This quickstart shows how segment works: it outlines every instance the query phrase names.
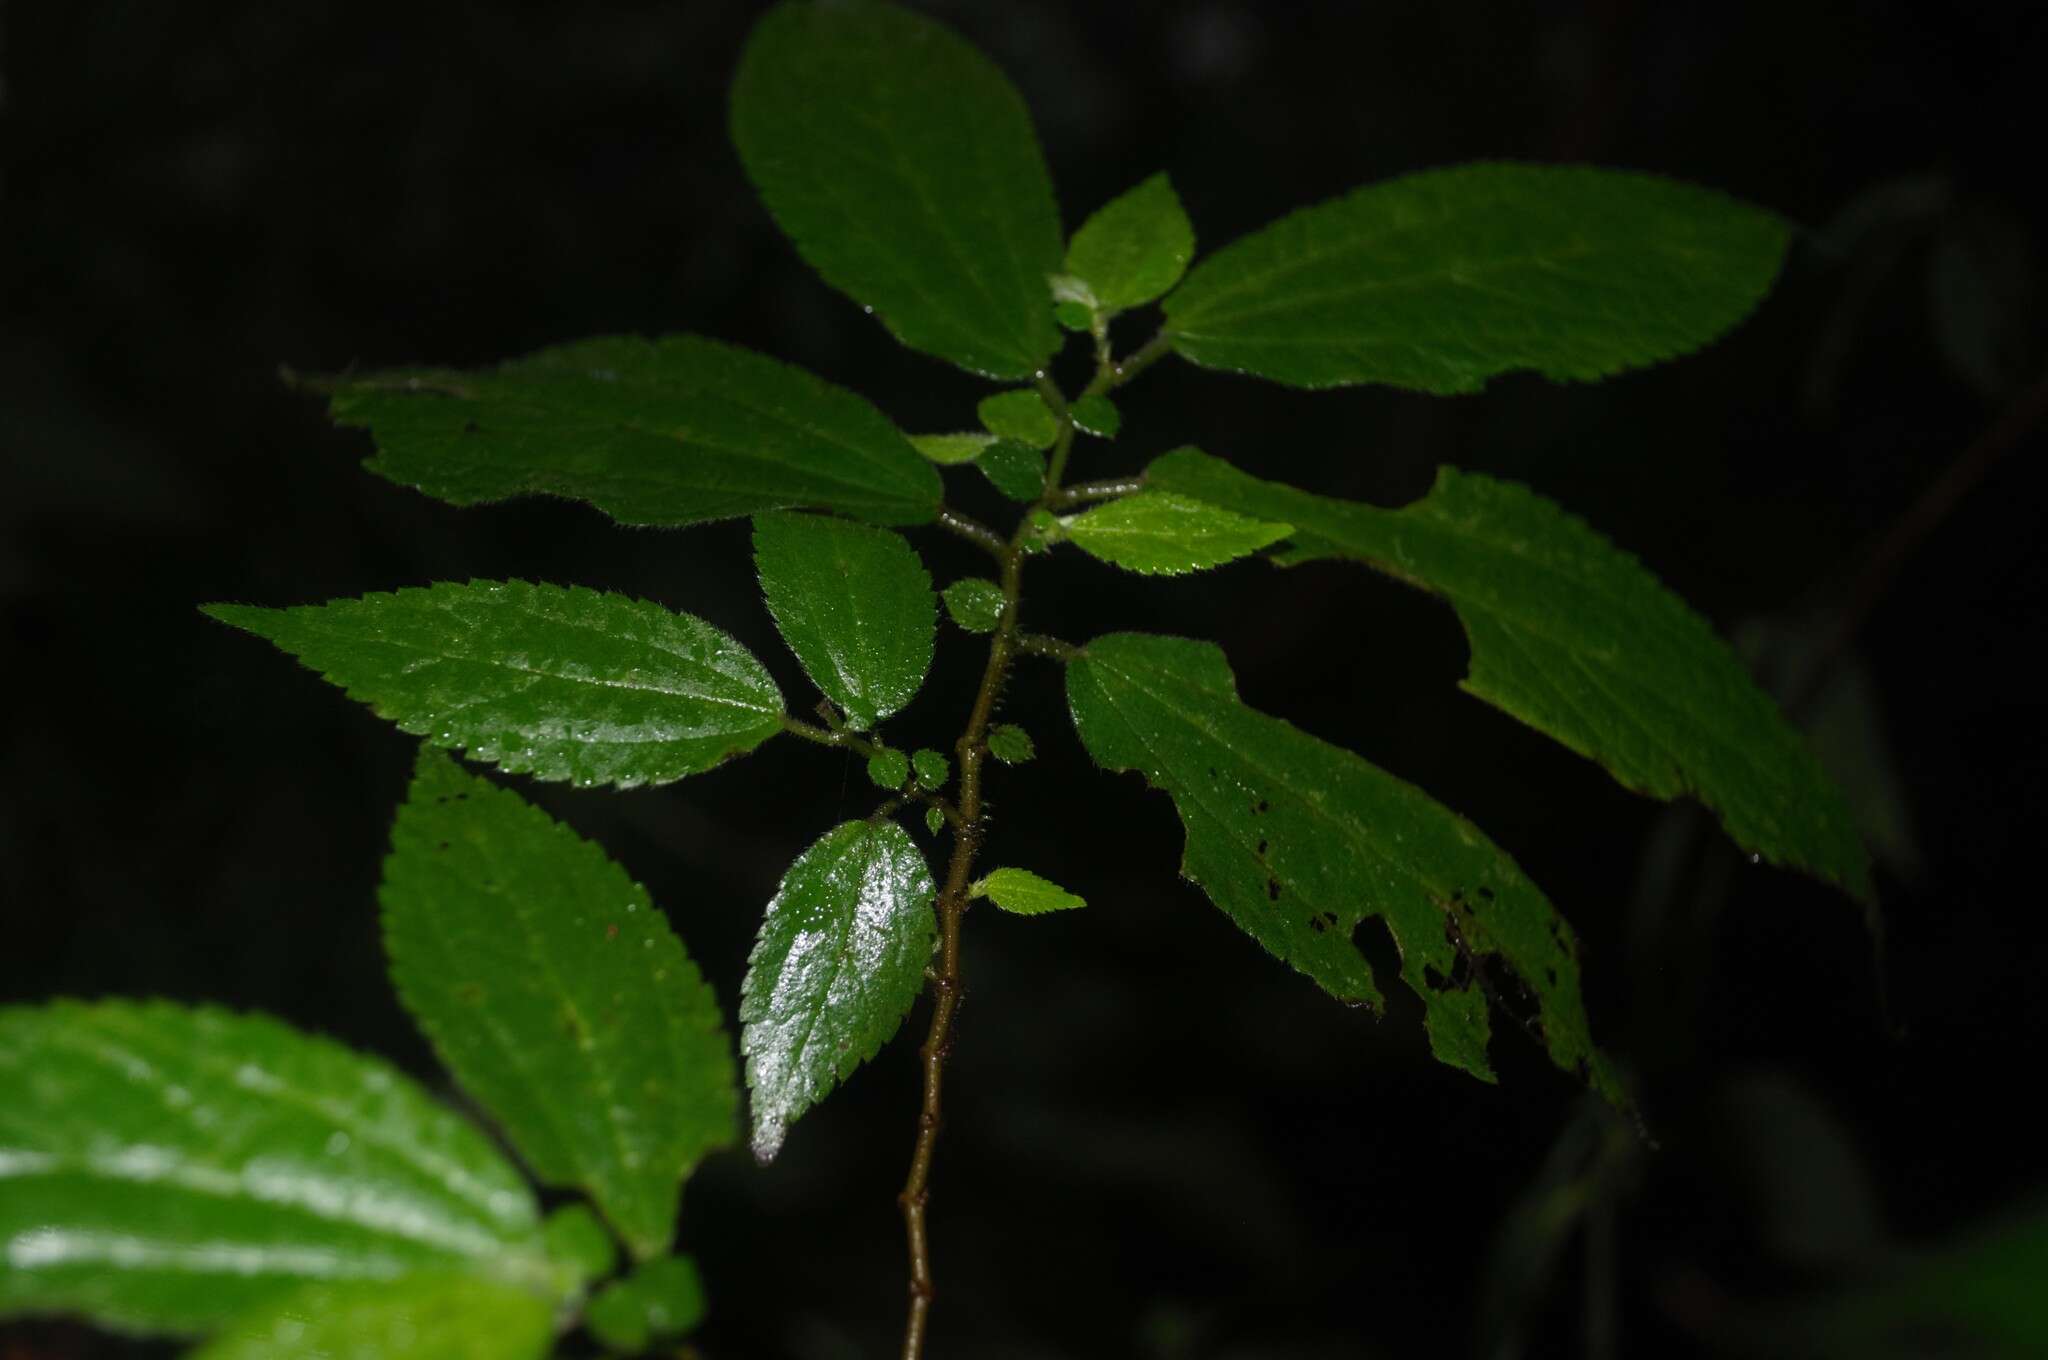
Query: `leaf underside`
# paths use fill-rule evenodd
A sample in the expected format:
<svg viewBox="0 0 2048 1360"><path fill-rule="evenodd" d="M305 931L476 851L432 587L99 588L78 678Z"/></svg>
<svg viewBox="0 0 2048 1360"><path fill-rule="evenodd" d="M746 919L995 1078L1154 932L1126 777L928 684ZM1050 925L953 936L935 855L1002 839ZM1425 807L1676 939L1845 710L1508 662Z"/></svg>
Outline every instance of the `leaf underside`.
<svg viewBox="0 0 2048 1360"><path fill-rule="evenodd" d="M461 507L536 494L583 500L625 525L680 526L790 508L824 508L883 524L923 523L933 519L943 491L937 472L871 402L793 366L725 343L683 335L659 338L597 337L550 348L487 370L398 369L332 380L331 414L339 424L370 429L378 450L365 466L381 476Z"/></svg>
<svg viewBox="0 0 2048 1360"><path fill-rule="evenodd" d="M1382 995L1353 934L1369 918L1382 919L1402 954L1402 978L1423 1001L1431 1049L1440 1060L1488 1080L1489 999L1527 1027L1559 1067L1575 1072L1618 1105L1627 1101L1608 1063L1592 1044L1580 997L1577 942L1567 925L1510 858L1475 828L1413 787L1352 754L1241 704L1223 652L1212 644L1164 636L1120 634L1095 639L1068 668L1068 698L1077 731L1094 760L1113 771L1136 771L1172 797L1188 835L1181 871L1258 942L1346 1003L1380 1007Z"/></svg>
<svg viewBox="0 0 2048 1360"><path fill-rule="evenodd" d="M510 771L587 786L602 783L624 787L673 781L750 750L780 731L782 699L767 671L733 638L698 618L614 594L512 581L447 583L281 610L224 604L205 607L211 617L264 637L408 732Z"/></svg>
<svg viewBox="0 0 2048 1360"><path fill-rule="evenodd" d="M554 1331L552 1312L546 1300L475 1276L446 1272L424 1272L389 1281L353 1281L310 1285L280 1302L240 1315L231 1327L189 1355L186 1360L533 1360L549 1353Z"/></svg>
<svg viewBox="0 0 2048 1360"><path fill-rule="evenodd" d="M766 14L746 46L732 92L732 132L742 163L782 230L826 281L872 311L901 343L994 379L1029 379L1059 347L1046 277L1060 267L1062 242L1051 182L1022 99L992 62L947 27L894 6L845 0L831 4L783 4Z"/></svg>
<svg viewBox="0 0 2048 1360"><path fill-rule="evenodd" d="M63 1002L0 1010L0 1245L0 1316L70 1311L123 1330L190 1334L217 1327L245 1309L280 1300L310 1281L389 1280L421 1268L452 1267L543 1290L553 1277L540 1245L537 1207L526 1182L481 1133L388 1065L265 1017L160 1002Z"/></svg>
<svg viewBox="0 0 2048 1360"><path fill-rule="evenodd" d="M822 837L793 863L768 907L742 989L742 1047L752 1099L754 1153L765 1164L780 1150L788 1125L876 1052L902 1022L923 986L923 973L936 941L935 886L925 861L901 827L886 822L845 822Z"/></svg>
<svg viewBox="0 0 2048 1360"><path fill-rule="evenodd" d="M403 1002L460 1085L491 1114L541 1182L585 1191L639 1259L667 1250L673 1235L681 1184L705 1154L733 1143L738 1102L734 1061L716 998L643 888L597 847L508 790L464 771L445 755L423 749L411 790L395 822L380 895L391 977Z"/></svg>
<svg viewBox="0 0 2048 1360"><path fill-rule="evenodd" d="M1282 564L1337 557L1361 561L1449 600L1472 644L1465 690L1605 766L1625 787L1663 800L1693 794L1715 812L1736 844L1771 861L1809 871L1867 902L1871 893L1868 858L1844 798L1781 713L1710 626L1628 554L1577 518L1523 486L1445 467L1427 497L1397 511L1334 500L1256 479L1190 447L1163 456L1147 472L1147 483L1247 513L1285 518L1296 527Z"/></svg>
<svg viewBox="0 0 2048 1360"><path fill-rule="evenodd" d="M1526 368L1558 381L1589 381L1691 352L1735 326L1752 311L1776 277L1789 234L1782 218L1719 193L1652 175L1581 167L1484 163L1430 170L1371 185L1291 214L1201 260L1163 305L1174 350L1199 365L1248 373L1307 389L1376 382L1444 395L1477 391L1494 375Z"/></svg>

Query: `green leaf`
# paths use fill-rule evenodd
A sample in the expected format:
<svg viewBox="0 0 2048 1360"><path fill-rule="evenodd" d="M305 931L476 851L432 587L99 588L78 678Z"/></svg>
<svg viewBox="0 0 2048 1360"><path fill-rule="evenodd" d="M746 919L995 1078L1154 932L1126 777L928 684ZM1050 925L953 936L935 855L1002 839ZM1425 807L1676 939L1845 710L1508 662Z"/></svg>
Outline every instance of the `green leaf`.
<svg viewBox="0 0 2048 1360"><path fill-rule="evenodd" d="M1179 282L1194 254L1195 242L1192 226L1165 173L1154 175L1099 209L1076 232L1066 252L1065 271L1087 283L1102 311L1112 313L1153 301Z"/></svg>
<svg viewBox="0 0 2048 1360"><path fill-rule="evenodd" d="M885 748L869 758L866 768L868 776L873 783L883 789L893 791L901 789L908 779L910 772L910 762L903 752Z"/></svg>
<svg viewBox="0 0 2048 1360"><path fill-rule="evenodd" d="M580 1287L610 1275L618 1268L618 1253L612 1236L588 1205L578 1202L562 1206L548 1215L543 1226L543 1235L549 1259L570 1267Z"/></svg>
<svg viewBox="0 0 2048 1360"><path fill-rule="evenodd" d="M824 695L839 707L856 730L866 731L910 702L921 686L933 656L937 610L930 575L907 540L894 532L818 516L779 514L755 518L754 549L763 592L781 635Z"/></svg>
<svg viewBox="0 0 2048 1360"><path fill-rule="evenodd" d="M1776 215L1709 190L1646 174L1567 166L1479 164L1421 172L1362 188L1288 216L1206 258L1164 303L1172 348L1198 365L1245 372L1307 389L1372 382L1443 394L1477 391L1493 375L1528 368L1555 380L1590 381L1692 351L1734 327L1752 311L1774 280L1787 243L1787 225Z"/></svg>
<svg viewBox="0 0 2048 1360"><path fill-rule="evenodd" d="M976 463L996 489L1012 501L1035 501L1044 491L1046 460L1039 451L1010 440L998 440L983 451Z"/></svg>
<svg viewBox="0 0 2048 1360"><path fill-rule="evenodd" d="M1170 637L1119 633L1094 640L1068 668L1068 697L1077 730L1093 758L1109 770L1136 770L1172 797L1188 835L1181 871L1257 941L1347 1004L1381 1005L1381 993L1353 932L1369 917L1383 920L1403 958L1402 977L1423 1001L1431 1047L1439 1059L1488 1081L1489 995L1533 1031L1558 1066L1577 1073L1619 1104L1626 1100L1611 1070L1592 1044L1580 999L1576 942L1564 921L1509 857L1467 822L1414 788L1354 755L1240 703L1226 658L1215 645Z"/></svg>
<svg viewBox="0 0 2048 1360"><path fill-rule="evenodd" d="M681 1183L705 1154L733 1141L737 1099L730 1046L716 999L643 889L597 847L512 792L464 771L447 757L423 749L407 800L398 812L380 894L391 977L403 1003L462 1087L493 1116L539 1181L586 1192L638 1258L664 1251L672 1240Z"/></svg>
<svg viewBox="0 0 2048 1360"><path fill-rule="evenodd" d="M937 836L945 826L945 817L943 812L938 806L927 806L925 814L925 821L930 835Z"/></svg>
<svg viewBox="0 0 2048 1360"><path fill-rule="evenodd" d="M1114 439L1120 430L1120 414L1108 397L1098 394L1085 394L1071 405L1069 414L1075 425L1086 433L1105 439Z"/></svg>
<svg viewBox="0 0 2048 1360"><path fill-rule="evenodd" d="M782 698L765 669L729 635L692 616L614 594L513 581L448 583L282 610L230 605L206 606L208 615L267 639L407 731L510 771L589 786L605 782L623 787L672 781L752 749L781 730Z"/></svg>
<svg viewBox="0 0 2048 1360"><path fill-rule="evenodd" d="M187 1360L535 1360L550 1353L554 1330L551 1308L545 1300L492 1281L458 1273L441 1271L410 1274L391 1281L358 1280L310 1285L287 1299L243 1313L228 1330L188 1355Z"/></svg>
<svg viewBox="0 0 2048 1360"><path fill-rule="evenodd" d="M923 986L923 973L936 942L935 887L927 865L907 834L892 822L854 821L830 830L792 865L767 909L742 988L742 1041L753 1108L753 1150L762 1163L772 1160L782 1145L788 1125L876 1052L900 1025Z"/></svg>
<svg viewBox="0 0 2048 1360"><path fill-rule="evenodd" d="M387 1064L264 1017L157 1002L62 1002L0 1009L0 1270L0 1316L70 1311L123 1330L197 1333L287 1295L311 1279L389 1281L416 1268L453 1265L557 1297L569 1287L542 1253L537 1208L528 1185L482 1134Z"/></svg>
<svg viewBox="0 0 2048 1360"><path fill-rule="evenodd" d="M993 581L983 578L965 578L947 587L942 595L949 615L963 630L975 633L990 633L997 627L1006 604L1001 588Z"/></svg>
<svg viewBox="0 0 2048 1360"><path fill-rule="evenodd" d="M1035 749L1032 739L1024 729L1012 724L997 724L989 730L986 741L989 752L999 760L1007 763L1016 764L1028 762L1035 756Z"/></svg>
<svg viewBox="0 0 2048 1360"><path fill-rule="evenodd" d="M1711 807L1738 845L1775 863L1804 868L1867 900L1871 890L1867 857L1845 802L1795 732L1708 624L1626 553L1578 519L1522 486L1443 468L1430 495L1398 511L1323 498L1253 478L1192 448L1157 459L1147 473L1147 483L1251 513L1285 518L1296 526L1286 564L1334 556L1363 561L1450 601L1472 643L1467 691L1602 764L1626 787L1665 800L1691 792Z"/></svg>
<svg viewBox="0 0 2048 1360"><path fill-rule="evenodd" d="M1048 174L1023 101L993 63L948 28L895 6L847 1L839 4L780 4L757 25L742 58L732 95L732 127L741 162L782 229L825 280L871 310L900 342L994 379L1030 378L1058 348L1044 280L1061 262L1060 223Z"/></svg>
<svg viewBox="0 0 2048 1360"><path fill-rule="evenodd" d="M1054 315L1056 322L1064 329L1075 332L1084 333L1091 331L1095 323L1095 313L1086 303L1070 300L1063 300L1055 303Z"/></svg>
<svg viewBox="0 0 2048 1360"><path fill-rule="evenodd" d="M1100 560L1144 574L1178 574L1213 567L1246 555L1288 536L1291 525L1261 521L1182 495L1159 491L1149 491L1107 502L1061 521L1068 539Z"/></svg>
<svg viewBox="0 0 2048 1360"><path fill-rule="evenodd" d="M1031 389L1018 389L995 394L983 399L978 405L977 414L988 431L999 438L1011 440L1039 451L1050 449L1057 439L1060 428L1059 420L1036 391Z"/></svg>
<svg viewBox="0 0 2048 1360"><path fill-rule="evenodd" d="M610 1349L637 1354L655 1341L682 1335L698 1326L706 1312L703 1284L692 1259L674 1255L645 1263L629 1278L608 1286L589 1303L584 1320L593 1334Z"/></svg>
<svg viewBox="0 0 2048 1360"><path fill-rule="evenodd" d="M826 508L885 524L925 523L934 517L943 492L938 476L887 418L867 400L781 361L697 336L599 337L553 347L487 370L399 369L336 379L326 384L336 422L371 430L378 450L365 466L382 477L462 507L530 494L584 500L623 524L678 526L788 508Z"/></svg>
<svg viewBox="0 0 2048 1360"><path fill-rule="evenodd" d="M1016 914L1034 915L1086 906L1085 900L1026 870L1005 867L994 870L970 886L970 896L990 898L998 907Z"/></svg>
<svg viewBox="0 0 2048 1360"><path fill-rule="evenodd" d="M995 440L995 436L983 431L908 436L909 442L920 454L933 463L943 465L956 465L971 462Z"/></svg>
<svg viewBox="0 0 2048 1360"><path fill-rule="evenodd" d="M944 787L950 776L950 765L946 757L938 751L927 748L916 751L911 759L920 787L934 790Z"/></svg>

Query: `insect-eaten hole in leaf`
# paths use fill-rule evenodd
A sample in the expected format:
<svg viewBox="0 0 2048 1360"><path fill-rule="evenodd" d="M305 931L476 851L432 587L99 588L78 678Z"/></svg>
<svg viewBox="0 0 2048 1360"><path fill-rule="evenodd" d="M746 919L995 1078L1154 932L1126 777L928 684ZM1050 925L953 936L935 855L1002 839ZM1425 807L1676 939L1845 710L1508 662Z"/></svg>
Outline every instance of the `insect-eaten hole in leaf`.
<svg viewBox="0 0 2048 1360"><path fill-rule="evenodd" d="M1324 934L1337 924L1337 918L1334 912L1325 911L1308 918L1307 924L1311 930L1318 934Z"/></svg>
<svg viewBox="0 0 2048 1360"><path fill-rule="evenodd" d="M1401 972L1401 954L1397 938L1383 916L1367 913L1355 923L1350 932L1350 944L1365 961L1375 980L1399 976Z"/></svg>
<svg viewBox="0 0 2048 1360"><path fill-rule="evenodd" d="M1548 1046L1540 999L1532 992L1521 974L1495 952L1479 950L1470 943L1458 923L1458 903L1455 899L1444 905L1444 935L1458 954L1453 976L1462 968L1468 973L1467 983L1476 982L1492 1008L1517 1023L1544 1049ZM1426 982L1434 970L1425 969Z"/></svg>

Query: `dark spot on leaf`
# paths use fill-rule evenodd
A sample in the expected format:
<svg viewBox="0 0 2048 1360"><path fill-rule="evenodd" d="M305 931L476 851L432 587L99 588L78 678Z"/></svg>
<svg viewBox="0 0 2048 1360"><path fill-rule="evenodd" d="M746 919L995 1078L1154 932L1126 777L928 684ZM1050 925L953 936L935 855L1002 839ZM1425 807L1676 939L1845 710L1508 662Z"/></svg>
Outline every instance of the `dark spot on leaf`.
<svg viewBox="0 0 2048 1360"><path fill-rule="evenodd" d="M1319 934L1326 932L1328 927L1322 916L1311 916L1307 923L1312 930Z"/></svg>
<svg viewBox="0 0 2048 1360"><path fill-rule="evenodd" d="M474 982L459 983L452 991L457 1000L466 1004L477 1005L483 1002L485 994L482 985Z"/></svg>
<svg viewBox="0 0 2048 1360"><path fill-rule="evenodd" d="M1424 982L1431 990L1439 993L1448 990L1452 985L1448 979L1432 965L1426 965L1424 971Z"/></svg>
<svg viewBox="0 0 2048 1360"><path fill-rule="evenodd" d="M1481 886L1477 891L1480 898L1490 902L1495 899L1495 893L1489 888Z"/></svg>
<svg viewBox="0 0 2048 1360"><path fill-rule="evenodd" d="M1267 853L1269 846L1269 841L1262 839L1258 843L1255 852L1256 855L1263 856Z"/></svg>
<svg viewBox="0 0 2048 1360"><path fill-rule="evenodd" d="M1590 1061L1582 1055L1575 1064L1575 1071L1581 1080L1590 1082L1591 1074Z"/></svg>
<svg viewBox="0 0 2048 1360"><path fill-rule="evenodd" d="M436 850L443 852L450 850L450 842L446 840L442 840L437 843Z"/></svg>
<svg viewBox="0 0 2048 1360"><path fill-rule="evenodd" d="M619 926L615 923L611 923L606 926L605 937L608 941L615 939L619 932Z"/></svg>
<svg viewBox="0 0 2048 1360"><path fill-rule="evenodd" d="M1269 900L1277 901L1280 897L1282 892L1281 885L1277 879L1269 878L1267 884L1267 891Z"/></svg>
<svg viewBox="0 0 2048 1360"><path fill-rule="evenodd" d="M435 800L437 804L446 805L450 800L449 795L444 794L437 795Z"/></svg>
<svg viewBox="0 0 2048 1360"><path fill-rule="evenodd" d="M1557 970L1553 965L1546 968L1546 975L1548 983L1554 987L1558 984L1559 978Z"/></svg>
<svg viewBox="0 0 2048 1360"><path fill-rule="evenodd" d="M463 430L464 434L472 434L479 431L479 425L473 420L469 420L464 423Z"/></svg>
<svg viewBox="0 0 2048 1360"><path fill-rule="evenodd" d="M1270 809L1270 803L1267 799L1262 798L1257 800L1254 806L1255 813L1267 813Z"/></svg>
<svg viewBox="0 0 2048 1360"><path fill-rule="evenodd" d="M1208 767L1208 774L1212 779L1219 778L1219 773L1217 768L1212 766L1213 767Z"/></svg>

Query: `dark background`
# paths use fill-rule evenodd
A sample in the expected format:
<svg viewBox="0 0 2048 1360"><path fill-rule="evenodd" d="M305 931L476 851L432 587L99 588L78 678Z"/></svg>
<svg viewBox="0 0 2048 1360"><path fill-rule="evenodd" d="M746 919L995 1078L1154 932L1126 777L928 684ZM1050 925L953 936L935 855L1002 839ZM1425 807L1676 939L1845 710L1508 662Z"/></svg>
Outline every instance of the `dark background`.
<svg viewBox="0 0 2048 1360"><path fill-rule="evenodd" d="M1653 805L1456 689L1465 647L1450 611L1358 569L1241 564L1193 581L1138 581L1065 556L1032 568L1032 622L1074 640L1128 625L1217 638L1251 701L1415 781L1486 828L1544 887L1583 936L1595 1032L1642 1076L1655 1150L1610 1129L1510 1026L1496 1040L1498 1088L1433 1064L1404 995L1382 1021L1332 1004L1174 878L1180 832L1165 798L1087 767L1043 666L1013 683L1007 715L1037 734L1041 759L997 775L991 860L1033 866L1088 897L1089 910L1035 922L976 912L934 1202L938 1355L1203 1357L1497 1354L1694 1354L1764 1335L1906 1251L1962 1240L2048 1186L2026 1105L2041 1068L2043 931L2035 864L2043 800L2038 430L2025 425L1879 592L1870 549L2041 375L2039 99L2048 39L2037 5L1256 4L933 5L1009 70L1036 114L1069 224L1153 170L1169 170L1207 246L1368 179L1467 158L1575 159L1665 171L1768 204L1808 227L1761 314L1699 357L1588 389L1514 376L1456 401L1364 389L1305 395L1164 361L1123 397L1127 436L1080 467L1105 476L1190 439L1263 475L1390 504L1418 495L1440 461L1524 480L1587 516L1730 631L1767 616L1796 651L1864 597L1850 708L1832 706L1839 769L1890 828L1883 836L1884 987L1858 910L1831 890L1734 856L1699 815ZM746 185L725 133L724 88L756 6L44 3L7 8L0 208L0 608L4 608L0 1000L149 993L271 1010L440 1077L383 980L372 893L414 743L273 650L197 615L200 601L300 603L431 580L512 575L626 591L706 616L753 647L793 697L810 693L754 594L742 526L630 532L568 503L456 511L360 472L367 442L279 383L277 368L483 363L589 333L695 331L760 348L870 395L909 429L963 428L984 385L905 350L803 268ZM683 1232L713 1291L706 1356L889 1354L903 1311L899 1187L916 1103L911 1043L899 1041L798 1127L772 1169L720 1156L688 1188ZM787 741L697 779L627 795L520 784L646 881L730 1006L760 909L796 852L874 798L849 760ZM980 651L952 630L902 738L949 745ZM1551 1157L1556 1184L1597 1204L1591 1236L1497 1239ZM127 1352L84 1328L0 1326L8 1359ZM941 581L981 568L968 548L920 536ZM1922 1325L1899 1354L1965 1354Z"/></svg>

